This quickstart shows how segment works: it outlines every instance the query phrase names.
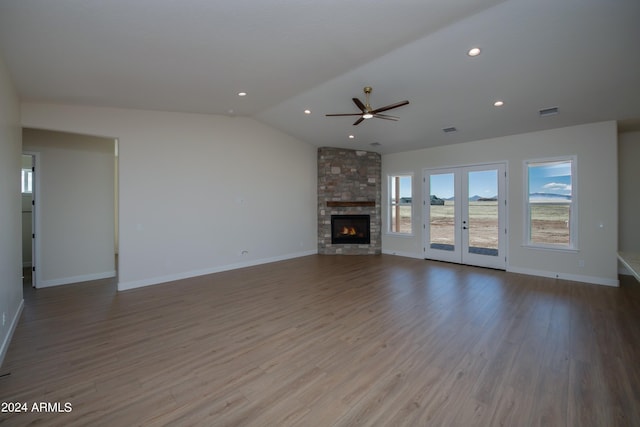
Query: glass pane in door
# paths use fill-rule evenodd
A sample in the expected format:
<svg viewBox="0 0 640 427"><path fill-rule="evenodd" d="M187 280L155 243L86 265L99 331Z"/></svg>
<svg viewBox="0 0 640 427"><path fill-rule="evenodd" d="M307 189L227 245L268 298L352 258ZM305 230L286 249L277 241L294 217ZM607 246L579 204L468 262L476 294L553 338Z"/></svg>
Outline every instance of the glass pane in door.
<svg viewBox="0 0 640 427"><path fill-rule="evenodd" d="M455 177L453 173L430 174L430 216L429 220L430 234L429 232L430 240L429 244L431 249L437 249L451 251L455 251Z"/></svg>
<svg viewBox="0 0 640 427"><path fill-rule="evenodd" d="M481 255L498 256L499 242L498 185L498 170L484 170L480 171L468 171L468 252Z"/></svg>

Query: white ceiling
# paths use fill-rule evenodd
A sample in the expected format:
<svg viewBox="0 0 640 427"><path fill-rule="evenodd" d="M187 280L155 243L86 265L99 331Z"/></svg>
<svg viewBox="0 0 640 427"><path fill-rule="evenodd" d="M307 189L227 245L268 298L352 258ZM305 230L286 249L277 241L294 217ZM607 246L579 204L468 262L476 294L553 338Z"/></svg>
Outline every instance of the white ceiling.
<svg viewBox="0 0 640 427"><path fill-rule="evenodd" d="M0 0L0 50L23 100L30 101L245 116L251 116L300 139L319 146L347 147L389 153L604 120L618 120L633 129L640 115L640 0L218 0ZM355 117L324 117L326 113L358 112L350 98L364 99L363 86L374 86L371 101L374 108L407 99L411 104L388 112L401 117L398 122L370 118L354 128ZM559 115L539 118L538 109L558 106ZM472 59L465 53L474 45L482 49L481 55ZM454 125L459 131L446 135L441 129ZM492 104L501 98L506 104L498 109ZM237 97L239 91L247 92L247 97Z"/></svg>

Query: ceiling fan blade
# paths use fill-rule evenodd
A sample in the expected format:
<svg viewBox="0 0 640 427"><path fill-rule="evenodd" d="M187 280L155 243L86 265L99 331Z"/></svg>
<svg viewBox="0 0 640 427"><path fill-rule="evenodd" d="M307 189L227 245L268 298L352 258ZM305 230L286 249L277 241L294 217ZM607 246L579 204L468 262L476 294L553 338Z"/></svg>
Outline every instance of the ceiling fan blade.
<svg viewBox="0 0 640 427"><path fill-rule="evenodd" d="M409 100L405 100L397 103L388 105L384 107L379 108L372 111L371 113L374 114L385 111L403 106L409 104Z"/></svg>
<svg viewBox="0 0 640 427"><path fill-rule="evenodd" d="M353 126L355 126L359 124L360 123L365 120L363 117L360 117L357 121L353 123Z"/></svg>
<svg viewBox="0 0 640 427"><path fill-rule="evenodd" d="M326 114L326 116L360 116L363 114L361 113L347 113L343 114Z"/></svg>
<svg viewBox="0 0 640 427"><path fill-rule="evenodd" d="M396 118L389 116L381 115L378 114L374 115L374 118L377 118L394 121L398 121L398 118Z"/></svg>
<svg viewBox="0 0 640 427"><path fill-rule="evenodd" d="M374 114L375 117L388 118L397 119L395 120L399 119L399 117L390 115L377 113L378 114Z"/></svg>
<svg viewBox="0 0 640 427"><path fill-rule="evenodd" d="M363 113L368 111L365 105L357 98L352 98L353 101Z"/></svg>

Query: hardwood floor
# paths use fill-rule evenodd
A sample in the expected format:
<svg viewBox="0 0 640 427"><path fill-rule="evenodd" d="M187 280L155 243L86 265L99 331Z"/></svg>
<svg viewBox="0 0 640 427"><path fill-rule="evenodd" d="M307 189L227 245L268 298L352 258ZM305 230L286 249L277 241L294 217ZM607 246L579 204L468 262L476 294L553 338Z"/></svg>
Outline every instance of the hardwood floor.
<svg viewBox="0 0 640 427"><path fill-rule="evenodd" d="M492 270L383 255L379 256L311 256L118 293L113 283L103 281L36 290L25 288L25 308L0 373L0 402L27 402L29 413L0 413L0 425L119 426L201 425L206 426L500 426L640 426L640 283L624 275L620 289L508 273ZM34 402L60 403L61 412L31 412Z"/></svg>

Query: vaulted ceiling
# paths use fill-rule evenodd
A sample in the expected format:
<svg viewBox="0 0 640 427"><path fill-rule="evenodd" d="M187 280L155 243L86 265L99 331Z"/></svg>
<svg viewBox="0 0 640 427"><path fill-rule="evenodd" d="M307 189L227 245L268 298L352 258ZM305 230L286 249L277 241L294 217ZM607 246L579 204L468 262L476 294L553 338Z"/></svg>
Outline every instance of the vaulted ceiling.
<svg viewBox="0 0 640 427"><path fill-rule="evenodd" d="M347 147L389 153L604 120L617 120L628 129L638 125L640 109L640 0L318 0L135 0L0 0L0 50L23 101L73 104L253 117L300 139L319 146ZM355 117L324 117L328 113L358 113L352 97L364 99L363 86L372 86L371 103L374 108L407 99L410 104L388 112L400 118L396 121L369 119L354 127ZM559 113L541 117L538 110L557 106ZM482 50L475 58L466 53L474 46ZM500 108L493 105L498 99L505 103ZM444 133L443 128L456 128L455 132Z"/></svg>

